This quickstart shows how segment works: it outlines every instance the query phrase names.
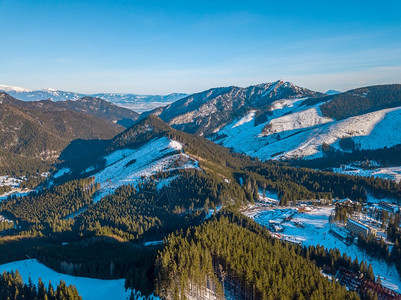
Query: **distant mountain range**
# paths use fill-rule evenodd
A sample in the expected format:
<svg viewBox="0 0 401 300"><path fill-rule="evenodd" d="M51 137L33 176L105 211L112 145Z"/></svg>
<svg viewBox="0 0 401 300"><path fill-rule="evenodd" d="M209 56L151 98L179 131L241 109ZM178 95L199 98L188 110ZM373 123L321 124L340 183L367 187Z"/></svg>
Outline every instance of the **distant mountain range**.
<svg viewBox="0 0 401 300"><path fill-rule="evenodd" d="M52 89L48 88L40 90L31 90L24 88L4 85L0 85L0 90L7 93L15 98L24 101L34 101L50 99L54 101L64 101L69 100L74 101L87 96L96 98L100 98L117 105L123 107L133 110L140 113L146 111L154 109L157 107L167 105L188 95L181 93L174 93L162 96L160 95L140 95L128 93L106 93L86 94Z"/></svg>

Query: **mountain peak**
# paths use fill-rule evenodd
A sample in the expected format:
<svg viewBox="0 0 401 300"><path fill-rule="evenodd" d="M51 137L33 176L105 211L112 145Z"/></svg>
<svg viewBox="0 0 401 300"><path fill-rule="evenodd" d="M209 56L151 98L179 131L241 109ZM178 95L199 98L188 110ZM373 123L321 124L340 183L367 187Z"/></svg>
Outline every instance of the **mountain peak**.
<svg viewBox="0 0 401 300"><path fill-rule="evenodd" d="M13 86L4 85L0 85L0 91L9 92L18 92L16 93L25 92L31 92L31 90L25 88Z"/></svg>
<svg viewBox="0 0 401 300"><path fill-rule="evenodd" d="M339 94L342 92L332 89L329 90L324 93L328 95L334 95Z"/></svg>

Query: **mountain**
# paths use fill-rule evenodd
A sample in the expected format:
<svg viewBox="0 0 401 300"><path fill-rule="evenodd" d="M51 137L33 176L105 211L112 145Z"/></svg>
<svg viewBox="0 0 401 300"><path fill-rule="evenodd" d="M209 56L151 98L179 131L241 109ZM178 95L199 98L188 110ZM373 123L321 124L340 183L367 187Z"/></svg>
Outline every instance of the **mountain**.
<svg viewBox="0 0 401 300"><path fill-rule="evenodd" d="M335 95L311 99L278 100L273 103L269 116L262 122L258 121L258 110L249 110L241 116L219 130L210 138L224 146L233 148L239 152L265 159L280 159L313 158L323 157L329 151L349 152L355 149L368 150L390 147L401 144L401 135L399 131L401 124L401 85L386 85L362 88Z"/></svg>
<svg viewBox="0 0 401 300"><path fill-rule="evenodd" d="M239 118L251 110L256 110L258 113L258 118L264 118L271 110L271 106L274 101L281 99L293 99L315 97L319 97L325 95L320 93L296 86L289 82L279 81L252 86L245 88L232 86L228 87L210 89L201 93L194 94L179 100L163 108L144 114L144 116L151 113L155 114L175 128L188 132L206 136L216 132L236 118Z"/></svg>
<svg viewBox="0 0 401 300"><path fill-rule="evenodd" d="M197 170L205 170L222 178L228 178L234 180L231 173L225 166L228 160L233 167L236 163L236 159L229 154L229 150L214 143L202 137L175 130L156 116L151 115L139 121L133 126L119 134L110 140L89 141L77 140L71 143L61 154L59 158L63 162L59 167L59 172L54 176L62 180L73 178L94 176L102 187L102 191L106 194L125 184L137 184L144 179L160 173L169 174L175 178L174 172L190 169ZM168 174L162 178L168 182Z"/></svg>
<svg viewBox="0 0 401 300"><path fill-rule="evenodd" d="M77 93L73 92L56 90L55 89L47 88L39 90L30 90L25 88L8 86L4 85L0 85L0 91L6 92L13 97L23 101L34 101L50 99L57 101L72 100L76 100L85 96L84 94Z"/></svg>
<svg viewBox="0 0 401 300"><path fill-rule="evenodd" d="M97 97L113 103L119 106L141 113L147 111L152 110L158 107L164 106L172 103L187 96L187 94L179 93L174 93L162 96L160 95L138 95L134 94L112 93L101 93L92 95L93 97Z"/></svg>
<svg viewBox="0 0 401 300"><path fill-rule="evenodd" d="M36 101L50 99L54 101L65 101L69 100L74 101L86 97L100 98L117 105L138 112L148 111L156 108L160 106L164 106L184 97L188 95L180 93L174 93L162 96L160 95L141 95L126 93L105 93L87 94L51 89L50 88L39 90L30 90L25 88L2 85L0 85L0 90L9 94L15 98L25 101Z"/></svg>
<svg viewBox="0 0 401 300"><path fill-rule="evenodd" d="M5 168L10 167L11 164L16 164L24 167L24 161L28 160L41 161L54 161L60 153L72 140L79 139L106 139L111 138L123 129L121 126L99 118L65 108L51 101L25 102L16 99L5 93L0 93L0 167Z"/></svg>
<svg viewBox="0 0 401 300"><path fill-rule="evenodd" d="M87 96L74 101L69 100L56 103L71 110L95 116L99 118L107 120L121 125L127 128L133 125L135 120L139 118L139 114L131 110L115 105L104 100L100 98L96 98Z"/></svg>
<svg viewBox="0 0 401 300"><path fill-rule="evenodd" d="M356 149L363 150L371 150L395 146L401 144L401 135L398 129L401 125L401 85L384 85L364 87L333 95L326 95L296 86L288 82L278 81L244 88L235 87L217 88L191 95L167 106L142 114L142 118L150 114L155 114L175 128L206 137L211 140L239 152L265 160L272 159L282 159L317 158L325 156L330 151L350 152Z"/></svg>
<svg viewBox="0 0 401 300"><path fill-rule="evenodd" d="M331 89L327 91L324 93L328 95L334 95L339 94L342 92L335 90Z"/></svg>

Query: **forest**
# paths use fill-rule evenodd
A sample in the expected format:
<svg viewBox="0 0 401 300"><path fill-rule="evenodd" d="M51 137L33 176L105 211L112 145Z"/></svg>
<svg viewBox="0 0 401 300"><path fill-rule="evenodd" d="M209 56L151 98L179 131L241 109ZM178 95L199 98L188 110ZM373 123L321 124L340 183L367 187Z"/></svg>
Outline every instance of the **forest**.
<svg viewBox="0 0 401 300"><path fill-rule="evenodd" d="M14 272L3 272L0 276L0 293L1 299L8 299L21 300L25 299L34 300L82 300L82 297L78 293L77 289L73 285L67 286L63 280L54 288L50 282L47 286L39 279L38 283L33 283L30 278L28 283L24 283L21 276L18 271Z"/></svg>
<svg viewBox="0 0 401 300"><path fill-rule="evenodd" d="M223 291L231 293L240 299L359 299L357 294L350 292L336 283L332 283L321 275L317 266L297 252L295 248L288 244L272 238L264 229L241 216L228 213L229 217L223 214L199 226L168 236L165 247L158 257L156 263L156 292L164 298L173 299L184 299L191 296L195 298L214 293L219 298L223 298ZM253 230L241 225L248 223Z"/></svg>
<svg viewBox="0 0 401 300"><path fill-rule="evenodd" d="M374 86L353 90L332 96L325 97L332 100L321 105L321 109L324 116L339 120L354 116L363 114L381 109L396 107L401 106L401 85L397 84L388 85Z"/></svg>

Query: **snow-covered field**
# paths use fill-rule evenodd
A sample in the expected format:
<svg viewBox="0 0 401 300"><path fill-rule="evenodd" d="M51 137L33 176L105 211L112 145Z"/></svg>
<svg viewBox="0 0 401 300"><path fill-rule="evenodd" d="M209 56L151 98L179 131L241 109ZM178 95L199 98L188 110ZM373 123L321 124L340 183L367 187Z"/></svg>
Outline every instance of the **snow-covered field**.
<svg viewBox="0 0 401 300"><path fill-rule="evenodd" d="M329 224L329 217L335 207L331 206L318 208L313 208L311 212L299 213L295 209L287 208L265 208L245 214L251 217L261 225L268 226L270 220L281 222L287 217L292 216L291 221L285 221L281 224L283 228L283 232L278 232L278 235L293 242L300 243L305 246L314 245L321 245L329 249L338 248L341 253L345 253L353 259L357 257L359 261L364 260L372 264L373 269L376 276L380 275L382 280L382 284L389 288L401 293L401 282L396 269L394 265L388 265L383 261L373 258L366 254L355 245L347 245L338 239L329 232L331 226L336 227Z"/></svg>
<svg viewBox="0 0 401 300"><path fill-rule="evenodd" d="M25 196L31 192L31 190L26 190L22 191L19 187L21 182L24 177L20 178L14 178L6 175L4 176L0 176L0 186L8 186L12 188L12 190L8 192L4 193L0 195L0 201L6 199L10 196L14 196L19 197Z"/></svg>
<svg viewBox="0 0 401 300"><path fill-rule="evenodd" d="M101 184L100 194L96 199L113 192L117 188L126 184L131 184L135 185L144 179L160 172L167 172L182 169L199 168L196 160L183 152L182 145L174 140L170 140L166 137L162 137L151 141L137 149L129 149L117 150L105 157L106 161L106 167L94 175L95 181ZM165 178L159 182L158 187L161 187L169 183L169 179Z"/></svg>
<svg viewBox="0 0 401 300"><path fill-rule="evenodd" d="M72 276L59 273L45 266L34 259L19 261L6 264L0 265L0 272L7 271L13 271L18 270L26 284L28 280L30 276L35 284L40 277L46 286L50 280L53 286L57 285L61 279L65 281L67 285L74 285L84 300L119 299L129 299L130 290L126 291L124 285L125 279L111 280L104 280Z"/></svg>
<svg viewBox="0 0 401 300"><path fill-rule="evenodd" d="M304 99L297 99L293 100L278 100L271 105L272 110L267 122L255 126L256 111L251 111L215 132L220 135L219 143L227 147L232 147L237 151L264 159L275 159L301 157L313 158L322 156L321 147L324 143L339 149L339 141L343 138L348 138L352 137L360 149L377 149L385 146L390 147L401 143L401 135L399 129L401 125L401 107L380 110L338 121L324 117L319 109L321 104L306 107L301 105Z"/></svg>
<svg viewBox="0 0 401 300"><path fill-rule="evenodd" d="M9 186L14 188L19 187L19 186L22 181L22 179L18 178L10 177L6 175L4 176L0 176L0 186Z"/></svg>
<svg viewBox="0 0 401 300"><path fill-rule="evenodd" d="M350 175L357 175L367 177L373 176L385 179L390 179L395 181L399 183L401 180L401 167L378 168L370 169L365 169L358 167L347 165L346 165L339 168L333 168L333 172Z"/></svg>

